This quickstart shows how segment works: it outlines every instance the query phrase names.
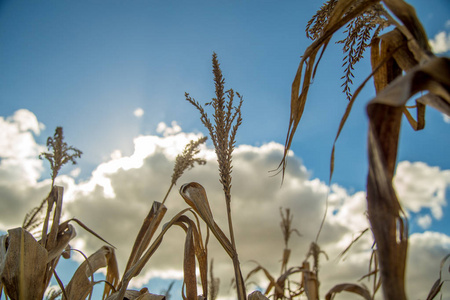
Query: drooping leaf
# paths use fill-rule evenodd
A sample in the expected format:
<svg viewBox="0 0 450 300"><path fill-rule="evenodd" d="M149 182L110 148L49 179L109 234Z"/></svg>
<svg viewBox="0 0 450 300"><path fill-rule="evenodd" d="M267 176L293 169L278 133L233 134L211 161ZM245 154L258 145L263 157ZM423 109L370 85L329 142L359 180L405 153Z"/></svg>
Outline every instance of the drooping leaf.
<svg viewBox="0 0 450 300"><path fill-rule="evenodd" d="M98 250L79 266L75 272L65 290L68 298L63 297L63 300L83 300L90 294L95 283L90 280L90 278L98 269L107 267L107 278L113 287L117 287L119 276L114 248L108 246L104 246ZM110 288L106 288L106 294L109 294ZM108 295L104 295L105 298Z"/></svg>
<svg viewBox="0 0 450 300"><path fill-rule="evenodd" d="M143 253L148 246L153 236L160 224L167 210L167 209L164 205L160 203L155 201L152 205L152 207L144 220L140 230L136 238L131 252L124 272L125 273L140 259Z"/></svg>
<svg viewBox="0 0 450 300"><path fill-rule="evenodd" d="M216 223L215 223L212 212L210 208L209 203L206 192L202 185L195 182L190 182L192 183L184 184L180 189L180 194L188 205L192 207L197 214L203 219L215 236L224 249L230 257L233 257L233 249L231 243L227 237Z"/></svg>
<svg viewBox="0 0 450 300"><path fill-rule="evenodd" d="M237 258L237 254L231 242L216 223L214 220L212 212L210 208L206 192L202 185L192 181L191 183L185 184L180 188L180 194L188 205L190 205L194 210L204 221L227 253L233 260L237 290L238 294L238 299L244 299L246 298L244 281Z"/></svg>
<svg viewBox="0 0 450 300"><path fill-rule="evenodd" d="M370 293L366 288L356 284L350 283L345 283L343 284L339 284L335 286L326 294L325 299L329 300L333 299L336 294L342 292L348 292L356 294L367 300L372 300Z"/></svg>

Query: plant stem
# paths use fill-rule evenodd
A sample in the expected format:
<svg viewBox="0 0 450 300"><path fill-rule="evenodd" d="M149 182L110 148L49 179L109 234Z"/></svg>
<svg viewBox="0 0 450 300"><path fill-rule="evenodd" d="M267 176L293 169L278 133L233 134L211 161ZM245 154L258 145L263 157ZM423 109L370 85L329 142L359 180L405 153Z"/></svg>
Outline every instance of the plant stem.
<svg viewBox="0 0 450 300"><path fill-rule="evenodd" d="M174 185L174 183L172 182L164 198L162 202L162 204L164 204L169 195L171 190Z"/></svg>

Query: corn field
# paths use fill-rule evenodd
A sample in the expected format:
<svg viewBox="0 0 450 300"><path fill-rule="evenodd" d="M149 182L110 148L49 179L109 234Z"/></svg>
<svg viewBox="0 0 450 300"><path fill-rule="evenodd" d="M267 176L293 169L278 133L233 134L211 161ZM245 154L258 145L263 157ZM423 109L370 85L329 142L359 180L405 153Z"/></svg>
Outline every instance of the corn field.
<svg viewBox="0 0 450 300"><path fill-rule="evenodd" d="M197 111L214 147L219 168L218 177L223 190L227 215L227 226L219 226L214 217L207 191L201 182L181 182L184 172L207 162L198 156L201 145L207 141L206 137L191 141L182 153L177 156L167 193L162 200L153 202L140 228L135 231L136 238L123 273L119 273L114 246L82 222L82 217L63 220L64 189L54 183L61 168L68 163L76 164L84 153L65 142L62 127L56 128L54 136L47 139L48 152L43 152L39 158L49 161L52 172L52 182L48 196L25 216L22 227L10 229L7 234L0 237L0 298L17 300L22 299L91 299L94 285L93 274L102 269L105 273L103 296L105 300L140 299L168 299L168 295L153 294L146 288L135 290L129 288L130 281L139 275L174 227L181 228L185 232L183 262L183 299L216 299L218 292L218 279L214 277L212 256L208 251L209 239L216 239L233 264L236 300L277 299L332 299L338 294L352 293L368 300L378 297L391 300L407 300L405 271L407 266L408 236L408 223L393 186L393 178L396 170L401 121L404 115L414 131L425 127L425 110L428 106L450 117L450 60L445 57L437 57L431 51L426 33L413 7L402 0L327 0L306 25L306 33L312 42L302 55L292 84L290 113L283 160L279 163L277 176L283 178L288 162L288 152L293 141L305 110L309 90L322 56L327 55L326 48L335 34L346 27L347 37L339 42L346 53L343 92L349 100L331 150L329 183L334 173L335 145L360 92L365 85L373 82L376 92L367 102L366 109L369 126L367 134L368 151L367 198L367 212L371 227L359 235L372 233L374 244L371 250L370 272L366 275L373 283L370 288L357 283L344 283L336 285L324 295L319 295L320 277L319 257L328 256L320 247L321 226L301 265L290 266L292 250L289 245L290 238L301 233L291 225L295 212L288 208L280 209L281 227L284 246L279 274L271 274L261 261L247 274L242 273L232 216L240 211L232 211L233 192L232 185L233 153L239 128L244 120L241 110L244 100L244 96L232 89L227 89L216 52L212 56L215 94L211 101L204 106L186 92L185 99ZM75 224L106 244L93 254L82 253L84 260L69 282L62 282L55 269L61 258L68 259L75 250L70 244L76 237ZM351 91L353 65L361 60L366 49L370 55L372 71L355 91ZM177 183L181 183L178 192L187 207L170 219L166 218L166 200ZM258 272L270 283L260 291L250 291L248 283ZM427 300L438 299L445 281L440 277L430 289ZM52 278L58 282L60 289L44 296ZM413 98L420 91L422 96ZM442 258L444 263L449 256Z"/></svg>

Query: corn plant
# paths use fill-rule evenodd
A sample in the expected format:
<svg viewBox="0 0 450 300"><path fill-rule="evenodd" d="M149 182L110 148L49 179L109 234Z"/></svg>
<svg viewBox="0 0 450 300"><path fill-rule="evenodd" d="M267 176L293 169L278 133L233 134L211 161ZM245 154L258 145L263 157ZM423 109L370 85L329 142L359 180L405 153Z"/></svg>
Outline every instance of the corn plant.
<svg viewBox="0 0 450 300"><path fill-rule="evenodd" d="M46 159L50 163L52 183L51 184L52 189L53 189L56 178L62 166L70 162L76 165L76 159L81 157L82 151L72 146L68 146L66 142L64 142L63 129L62 127L57 127L53 137L48 137L47 142L47 148L52 151L39 154L39 159ZM44 228L42 230L46 232L48 224L48 220L51 209L51 206L48 206L47 213L42 219L42 212L46 204L51 204L50 197L43 200L39 206L31 210L25 217L22 227L27 230L31 231L40 225L45 222ZM43 233L44 238L45 240L45 236Z"/></svg>
<svg viewBox="0 0 450 300"><path fill-rule="evenodd" d="M108 266L107 276L113 283L117 269L115 259L114 247L99 236L76 218L61 222L61 218L63 199L63 187L54 186L55 178L63 165L70 161L75 164L75 158L79 158L82 152L77 149L67 145L63 140L63 131L61 127L57 127L53 138L49 137L47 141L48 149L53 151L48 153L44 153L39 157L44 157L50 162L52 173L51 191L38 208L33 209L25 218L23 227L16 228L8 230L8 234L0 237L0 296L4 292L6 297L12 299L43 299L44 294L53 276L62 285L56 272L56 267L61 256L69 259L71 249L69 242L75 237L76 233L74 226L69 223L74 222L109 245L103 247L91 256L79 267L81 271L76 273L66 289L62 288L63 299L79 299L88 295L95 281L87 279L99 268ZM38 242L26 228L35 228L42 223L42 231ZM39 214L42 210L46 202L48 211L43 218ZM105 286L105 293L109 293L109 286Z"/></svg>
<svg viewBox="0 0 450 300"><path fill-rule="evenodd" d="M153 254L157 251L169 229L175 226L179 226L185 231L186 235L184 247L184 260L183 264L184 280L183 299L202 299L207 297L208 286L207 279L207 252L208 234L204 242L197 216L194 213L195 221L184 214L190 209L184 209L174 216L169 222L165 223L160 233L155 235L164 217L167 210L164 204L171 190L183 173L190 168L194 167L195 163L202 165L207 161L194 157L199 151L198 149L199 145L205 142L207 138L203 137L196 141L191 141L186 147L182 154L176 157L170 186L162 202L154 202L138 233L131 251L128 261L121 279L115 287L115 291L110 296L104 299L113 300L120 300L125 298L132 299L164 299L164 296L150 294L146 288L139 291L129 290L128 286L132 278L136 277L148 263ZM199 297L197 291L196 269L196 260L198 261L203 292Z"/></svg>
<svg viewBox="0 0 450 300"><path fill-rule="evenodd" d="M232 222L231 203L231 184L232 162L232 153L234 149L237 130L242 123L241 108L243 100L239 93L235 93L240 100L238 106L233 107L235 94L232 88L226 91L224 85L225 81L222 74L216 53L213 53L212 61L216 96L211 102L206 103L207 106L212 106L214 110L214 124L212 123L205 110L196 100L190 97L188 93L185 94L186 100L192 104L200 113L202 122L207 129L213 142L219 166L220 183L222 184L224 193L227 212L230 241L213 221L211 212L205 211L207 213L205 221L211 229L227 252L232 260L235 272L235 278L238 294L238 299L246 299L245 287L237 252ZM203 187L195 183L192 183L181 188L180 192L184 199L190 204L194 203L187 191L195 191L195 195L207 202L206 192L204 192Z"/></svg>
<svg viewBox="0 0 450 300"><path fill-rule="evenodd" d="M301 266L287 267L291 253L291 249L287 246L292 233L296 233L300 236L298 230L292 228L293 215L290 213L290 209L285 209L286 215L280 208L280 213L282 221L280 224L285 245L281 261L281 269L280 274L277 278L269 273L270 271L257 262L257 266L247 274L246 282L257 272L262 271L269 283L265 290L264 295L275 300L281 300L294 299L300 296L305 296L311 300L319 299L319 263L320 255L324 255L328 259L327 254L322 250L316 242L311 242L309 250ZM300 273L301 275L301 281L290 278ZM311 268L310 258L312 259L313 266Z"/></svg>
<svg viewBox="0 0 450 300"><path fill-rule="evenodd" d="M343 0L329 0L318 12L307 25L307 34L314 40L303 55L292 85L291 102L291 112L285 146L285 154L279 168L284 171L286 164L286 156L304 111L309 88L316 71L318 63L333 35L347 24L348 38L342 41L347 56L344 60L346 68L344 90L349 100L345 113L341 120L331 153L330 174L330 182L333 173L335 144L348 117L359 92L373 76L376 95L367 105L367 113L369 120L368 142L369 170L367 181L367 199L368 215L375 242L384 299L406 299L405 284L406 257L408 242L408 233L407 220L395 193L392 183L392 179L395 172L399 133L403 113L415 131L424 128L424 115L426 104L450 116L450 59L443 57L436 57L431 53L426 33L416 15L414 8L402 0L363 0L359 1ZM370 45L372 72L352 95L348 89L351 82L353 65L361 58L364 49ZM423 91L428 92L414 101L418 119L413 118L406 105L407 101L415 94ZM390 24L395 28L379 37L381 29ZM351 291L355 286L340 286L336 291ZM364 297L369 299L366 292L359 292ZM388 9L393 15L387 12L384 8ZM316 63L318 53L321 52Z"/></svg>
<svg viewBox="0 0 450 300"><path fill-rule="evenodd" d="M207 259L206 246L203 242L199 223L184 215L189 209L183 210L168 222L150 246L151 241L167 209L163 204L155 201L138 234L123 275L120 280L114 247L77 219L73 218L63 222L60 221L63 201L63 188L54 185L58 173L62 166L69 161L75 164L75 159L80 157L81 151L63 142L63 129L58 127L53 138L48 139L47 146L54 152L40 154L50 162L52 174L51 192L43 202L47 204L47 214L43 217L45 221L39 221L39 212L43 209L44 204L32 210L25 218L23 227L9 230L7 235L0 236L0 297L3 292L7 299L42 299L53 275L60 287L60 291L51 290L47 298L54 299L61 296L63 300L70 300L91 298L94 285L104 282L104 290L102 299L164 299L164 296L150 294L146 288L136 291L127 289L129 281L139 273L161 243L163 236L172 225L179 225L186 233L184 269L187 299L197 299L196 267L195 258L199 261L204 296L199 297L200 300L207 295ZM203 137L196 141L191 141L181 155L177 156L170 186L163 202L167 199L169 192L184 172L198 164L206 164L205 160L194 157L198 152L198 146L207 139ZM69 243L76 235L75 227L69 223L74 222L107 244L88 257L80 251L71 248ZM56 267L60 258L70 258L72 250L79 252L84 256L85 260L74 273L69 283L65 286L56 273ZM43 227L40 238L38 242L26 228L34 228L43 222ZM107 268L105 280L100 282L94 280L94 273L103 267ZM50 216L53 210L53 217Z"/></svg>

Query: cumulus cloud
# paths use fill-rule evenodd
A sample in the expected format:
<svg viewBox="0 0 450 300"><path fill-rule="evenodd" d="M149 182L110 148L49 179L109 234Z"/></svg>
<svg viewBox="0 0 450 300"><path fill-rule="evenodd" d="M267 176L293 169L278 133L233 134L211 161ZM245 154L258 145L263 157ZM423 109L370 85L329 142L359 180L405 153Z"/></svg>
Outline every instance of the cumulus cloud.
<svg viewBox="0 0 450 300"><path fill-rule="evenodd" d="M137 108L133 113L135 117L139 118L143 116L144 114L144 110L141 108Z"/></svg>
<svg viewBox="0 0 450 300"><path fill-rule="evenodd" d="M450 124L450 117L444 114L442 114L444 122Z"/></svg>
<svg viewBox="0 0 450 300"><path fill-rule="evenodd" d="M280 227L280 207L290 208L294 216L292 226L302 233L301 237L293 235L289 243L291 250L291 265L301 265L309 249L311 241L315 240L325 209L325 199L329 193L329 206L326 220L319 239L320 246L327 254L329 259L321 257L321 295L337 283L354 282L367 273L372 244L371 235L368 231L341 260L336 259L339 255L361 231L369 227L366 216L365 193L361 191L352 193L337 184L330 187L320 180L312 178L300 159L291 152L283 186L280 188L280 177L271 177L269 171L278 165L283 154L283 145L272 142L259 146L240 145L236 147L233 159L232 213L238 252L244 275L255 266L254 259L278 276L283 248L283 240ZM64 207L66 217L76 217L117 247L120 271L124 268L136 235L153 202L162 200L169 187L175 159L189 141L198 139L199 134L185 132L174 122L169 126L160 122L157 130L160 135L145 135L134 138L134 153L128 156L123 155L119 149L113 152L109 160L98 165L88 180L75 182L73 174L58 177L57 184L65 186ZM406 209L414 212L429 209L433 218L442 218L442 207L445 203L445 189L449 184L449 170L440 170L421 163L401 162L397 171L396 184ZM425 232L411 236L409 279L408 289L424 299L436 276L440 260L450 249L449 236ZM184 183L195 181L205 186L215 221L227 232L226 209L222 189L218 179L217 166L214 150L203 145L199 155L208 161L206 165L196 167L183 175L167 200L166 205L168 210L163 223L187 206L176 190ZM144 269L140 278L131 282L133 286L139 287L153 277L180 279L183 260L184 231L179 228L170 228L159 248ZM4 176L0 177L0 193L3 207L0 211L1 229L11 227L14 222L8 216L13 210L16 218L24 215L19 205L9 208L14 201L23 203L27 197L42 199L49 186L49 181L38 182L38 176L20 187L10 184L11 177L7 176L11 169L5 169ZM231 261L217 242L211 237L208 248L210 257L214 258L214 276L221 278L221 297L226 300L226 295L235 295L228 287L233 274ZM82 229L78 229L78 235L72 245L88 254L93 252L103 244ZM19 121L0 119L14 128L20 128ZM41 146L37 145L31 135L31 147L36 154ZM420 277L410 273L422 266ZM18 135L32 131L30 126L26 131L17 131ZM262 277L254 277L255 281L264 282ZM5 154L9 146L2 147Z"/></svg>
<svg viewBox="0 0 450 300"><path fill-rule="evenodd" d="M408 264L406 283L407 281L407 288L410 295L414 295L413 299L426 299L427 295L435 281L439 278L441 260L447 255L449 254L450 244L450 237L444 234L435 232L426 232L422 233L416 233L411 235L409 241ZM450 286L447 281L444 284L442 288L443 299L450 299ZM443 281L449 279L449 265L448 262L442 268Z"/></svg>
<svg viewBox="0 0 450 300"><path fill-rule="evenodd" d="M424 229L426 229L430 227L432 222L432 219L430 215L429 214L425 214L427 215L420 216L417 218L417 222L420 227Z"/></svg>
<svg viewBox="0 0 450 300"><path fill-rule="evenodd" d="M394 183L397 193L403 207L409 211L417 213L424 209L428 209L435 220L440 220L443 216L443 212L442 207L447 205L446 200L446 190L450 184L450 170L442 170L438 167L432 167L422 162L415 162L403 161L398 164Z"/></svg>
<svg viewBox="0 0 450 300"><path fill-rule="evenodd" d="M171 127L166 124L163 122L158 123L156 131L164 136L167 136L179 133L182 131L181 127L178 125L176 121L172 121L171 125L172 125Z"/></svg>
<svg viewBox="0 0 450 300"><path fill-rule="evenodd" d="M43 170L43 162L37 158L39 154L47 149L43 146L37 144L33 135L39 135L41 130L44 128L33 113L25 109L17 110L12 116L6 118L0 117L0 209L0 229L4 229L8 226L19 226L26 212L34 206L29 206L34 196L43 193L43 184L38 182Z"/></svg>
<svg viewBox="0 0 450 300"><path fill-rule="evenodd" d="M429 42L433 52L437 54L444 53L450 51L450 33L445 31L442 31L435 35L434 39L429 40Z"/></svg>

